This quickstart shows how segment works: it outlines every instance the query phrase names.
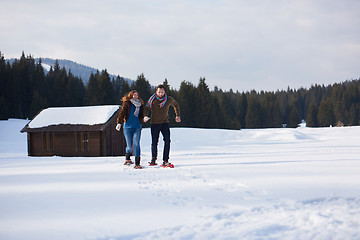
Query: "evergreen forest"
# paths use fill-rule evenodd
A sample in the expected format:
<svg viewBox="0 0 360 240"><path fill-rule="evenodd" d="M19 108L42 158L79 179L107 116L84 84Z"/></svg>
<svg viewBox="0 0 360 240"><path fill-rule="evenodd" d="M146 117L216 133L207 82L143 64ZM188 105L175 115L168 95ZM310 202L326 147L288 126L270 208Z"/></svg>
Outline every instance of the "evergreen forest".
<svg viewBox="0 0 360 240"><path fill-rule="evenodd" d="M161 84L165 86L167 94L177 100L180 105L182 123L174 123L174 110L170 111L171 126L206 128L220 128L227 129L297 127L299 123L305 120L308 127L349 126L360 125L360 79L354 80L348 80L328 86L320 85L314 85L309 88L279 90L275 92L262 91L258 92L254 90L245 92L224 91L217 87L210 91L205 78L201 77L196 85L184 80L178 90L172 87L166 78ZM10 118L31 119L43 109L49 107L101 105L121 104L121 98L132 89L136 89L145 103L155 90L143 74L138 75L137 80L130 84L122 77L111 78L107 70L97 71L91 74L87 85L84 85L84 81L65 69L60 67L57 62L46 75L40 61L37 64L31 55L26 57L23 52L21 57L10 64L0 52L0 120L6 120Z"/></svg>

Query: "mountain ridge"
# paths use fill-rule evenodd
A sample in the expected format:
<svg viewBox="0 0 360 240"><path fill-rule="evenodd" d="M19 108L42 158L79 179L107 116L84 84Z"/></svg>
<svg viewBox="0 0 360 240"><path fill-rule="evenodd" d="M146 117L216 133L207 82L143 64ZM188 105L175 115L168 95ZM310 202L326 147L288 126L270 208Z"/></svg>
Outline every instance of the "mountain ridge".
<svg viewBox="0 0 360 240"><path fill-rule="evenodd" d="M51 67L54 67L56 61L58 61L60 68L61 68L65 67L66 71L70 70L73 75L77 77L81 78L85 85L88 83L91 73L96 73L97 71L101 72L102 71L95 68L81 64L71 60L65 59L40 58L35 58L35 62L37 63L41 60L42 66L46 74L49 71ZM7 61L11 64L16 60L18 59L16 58L13 58L5 60ZM132 79L123 77L126 81L130 84L134 82ZM112 74L108 73L111 79L116 79L117 75Z"/></svg>

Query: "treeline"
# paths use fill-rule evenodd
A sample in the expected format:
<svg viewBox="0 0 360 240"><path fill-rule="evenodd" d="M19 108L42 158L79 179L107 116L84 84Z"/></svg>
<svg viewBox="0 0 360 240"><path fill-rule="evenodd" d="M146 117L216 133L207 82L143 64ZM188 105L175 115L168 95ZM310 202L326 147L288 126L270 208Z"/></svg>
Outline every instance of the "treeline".
<svg viewBox="0 0 360 240"><path fill-rule="evenodd" d="M85 86L82 79L75 76L64 68L61 69L57 61L46 75L41 64L41 59L37 64L32 56L26 56L23 52L21 58L17 59L11 64L5 61L4 56L0 53L0 119L17 118L23 119L27 118L31 119L41 110L48 107L80 106L91 105L120 104L120 97L130 90L131 87L138 87L136 86L130 86L124 79L119 76L115 79L111 79L107 71L105 70L91 74L88 85Z"/></svg>
<svg viewBox="0 0 360 240"><path fill-rule="evenodd" d="M178 98L181 108L183 125L191 127L220 128L234 129L249 128L260 128L297 127L304 119L309 127L346 126L360 125L360 80L347 81L340 84L336 84L327 86L315 85L308 89L302 88L298 90L288 89L286 91L268 92L263 91L259 92L253 91L242 93L230 91L225 92L215 87L214 91L210 91L205 81L205 78L201 78L197 86L187 82L182 82L179 91L171 90L171 94Z"/></svg>
<svg viewBox="0 0 360 240"><path fill-rule="evenodd" d="M360 79L327 86L321 85L315 85L308 89L303 88L296 90L289 88L285 91L267 92L263 91L259 92L253 91L245 92L223 91L216 87L211 92L205 78L200 78L197 86L184 80L181 84L179 90L174 89L166 79L163 83L168 94L176 99L180 103L182 124L170 123L175 126L192 127L237 129L246 128L262 128L295 127L304 119L309 127L339 126L352 126L360 124ZM121 97L131 90L136 89L145 102L155 90L143 74L139 75L134 83L130 84L121 77L111 78L105 69L92 74L86 87L82 80L57 64L45 74L40 62L36 64L34 58L23 53L20 59L15 61L11 64L7 63L0 53L0 119L17 118L27 118L32 119L41 109L49 107L120 104ZM174 118L174 112L170 111L172 121Z"/></svg>

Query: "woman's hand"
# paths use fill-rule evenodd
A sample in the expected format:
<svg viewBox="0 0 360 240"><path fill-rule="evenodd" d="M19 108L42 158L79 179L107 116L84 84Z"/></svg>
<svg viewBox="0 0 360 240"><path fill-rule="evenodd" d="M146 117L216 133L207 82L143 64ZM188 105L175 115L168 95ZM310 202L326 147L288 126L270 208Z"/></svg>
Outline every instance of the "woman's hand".
<svg viewBox="0 0 360 240"><path fill-rule="evenodd" d="M150 118L147 116L145 116L143 120L145 122L147 122Z"/></svg>

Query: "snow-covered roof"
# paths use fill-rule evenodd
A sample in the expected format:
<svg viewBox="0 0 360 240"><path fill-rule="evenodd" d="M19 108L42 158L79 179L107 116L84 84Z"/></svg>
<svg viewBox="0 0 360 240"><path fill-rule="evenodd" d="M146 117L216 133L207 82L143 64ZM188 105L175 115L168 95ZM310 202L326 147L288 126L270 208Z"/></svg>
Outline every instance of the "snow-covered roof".
<svg viewBox="0 0 360 240"><path fill-rule="evenodd" d="M75 125L81 124L82 125L90 125L103 124L107 122L115 112L119 109L119 105L105 105L101 106L96 106L74 107L53 107L42 110L28 125L29 128L39 128L46 127L52 125L68 124Z"/></svg>

